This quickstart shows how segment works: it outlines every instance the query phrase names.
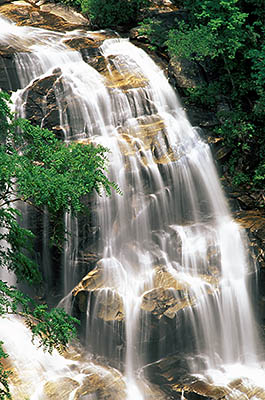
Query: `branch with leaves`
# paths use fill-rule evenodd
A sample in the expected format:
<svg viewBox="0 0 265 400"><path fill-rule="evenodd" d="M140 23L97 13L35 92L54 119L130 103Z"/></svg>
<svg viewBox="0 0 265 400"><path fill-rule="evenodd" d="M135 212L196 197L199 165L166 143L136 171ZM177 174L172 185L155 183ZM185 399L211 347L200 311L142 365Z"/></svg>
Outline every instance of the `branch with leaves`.
<svg viewBox="0 0 265 400"><path fill-rule="evenodd" d="M100 195L104 190L107 195L111 194L112 189L120 193L118 186L107 178L107 157L108 149L90 144L65 144L49 131L33 125L25 119L16 119L9 106L10 97L5 93L0 91L0 247L0 263L1 267L14 272L19 281L25 281L32 285L41 283L41 276L38 266L34 261L33 234L30 230L23 228L20 223L22 215L13 205L19 200L32 205L42 212L48 213L51 221L58 221L65 211L71 211L73 215L77 215L85 210L85 204L83 200L88 194L95 192ZM49 310L47 304L39 304L19 290L0 280L0 318L10 315L21 316L32 332L32 340L44 349L51 353L54 348L61 352L66 346L68 342L75 337L77 320L58 308ZM5 370L1 361L8 356L0 344L0 399L11 399L8 383L10 372ZM54 242L66 240L61 224L55 224L58 228L54 236Z"/></svg>

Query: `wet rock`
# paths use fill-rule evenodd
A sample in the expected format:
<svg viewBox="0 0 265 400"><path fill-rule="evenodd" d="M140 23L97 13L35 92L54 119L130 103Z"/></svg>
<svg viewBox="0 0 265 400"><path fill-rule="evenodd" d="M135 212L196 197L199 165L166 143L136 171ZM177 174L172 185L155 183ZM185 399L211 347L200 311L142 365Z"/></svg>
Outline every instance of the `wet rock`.
<svg viewBox="0 0 265 400"><path fill-rule="evenodd" d="M101 44L107 39L119 37L117 33L111 30L106 30L101 32L96 32L80 31L80 35L64 40L64 43L69 47L76 50L80 51L87 62L90 63L90 57L85 58L85 56L90 56L93 54L93 50L98 49ZM97 51L97 56L99 56L101 52Z"/></svg>
<svg viewBox="0 0 265 400"><path fill-rule="evenodd" d="M197 62L186 59L182 59L172 58L169 63L168 71L171 83L177 88L195 88L201 84L206 82L201 68Z"/></svg>
<svg viewBox="0 0 265 400"><path fill-rule="evenodd" d="M105 283L103 273L99 268L95 268L95 269L88 273L82 280L73 290L72 294L75 296L81 291L85 291L85 290L89 291L97 289L103 287L104 283Z"/></svg>
<svg viewBox="0 0 265 400"><path fill-rule="evenodd" d="M159 266L155 268L154 273L154 277L153 279L155 288L160 288L167 289L171 288L177 290L187 290L189 285L185 282L175 278L171 273L167 271L167 269L163 266Z"/></svg>
<svg viewBox="0 0 265 400"><path fill-rule="evenodd" d="M70 345L69 343L66 348L61 352L61 354L65 359L75 361L83 361L83 355L85 354L85 350L84 349L79 342L80 341L74 340L76 341L72 341Z"/></svg>
<svg viewBox="0 0 265 400"><path fill-rule="evenodd" d="M27 42L25 40L18 38L13 38L12 44L10 40L8 42L2 41L0 44L0 55L6 57L10 56L9 57L15 53L20 51L23 52L27 52L29 51Z"/></svg>
<svg viewBox="0 0 265 400"><path fill-rule="evenodd" d="M83 252L78 256L77 261L78 265L80 265L83 271L84 270L89 271L93 268L94 268L96 263L98 262L101 257L98 253L94 252L90 252L86 251L87 252Z"/></svg>
<svg viewBox="0 0 265 400"><path fill-rule="evenodd" d="M91 368L89 369L85 369L81 372L88 375L83 379L81 387L77 391L74 398L76 400L83 399L85 396L94 394L99 398L103 400L126 400L126 386L121 374L117 371L113 369L103 369L102 367L100 373L95 369Z"/></svg>
<svg viewBox="0 0 265 400"><path fill-rule="evenodd" d="M145 366L142 370L142 374L151 382L159 386L163 392L167 394L169 399L179 399L182 393L186 400L245 400L256 399L263 400L265 397L265 389L257 385L247 377L240 377L231 381L225 385L215 384L212 378L208 377L206 371L205 376L203 372L207 370L207 365L203 357L199 356L194 357L192 361L192 365L196 365L198 370L202 371L200 376L190 374L189 367L190 357L180 353L166 357L158 361Z"/></svg>
<svg viewBox="0 0 265 400"><path fill-rule="evenodd" d="M124 311L123 300L121 296L115 291L111 290L98 290L93 293L95 297L95 301L97 304L96 316L101 319L105 321L120 321L124 319Z"/></svg>
<svg viewBox="0 0 265 400"><path fill-rule="evenodd" d="M65 5L51 2L47 2L44 4L40 4L40 11L48 13L63 18L67 23L71 24L76 25L80 28L80 25L85 27L90 25L90 21L83 15L77 12L72 8L71 9Z"/></svg>
<svg viewBox="0 0 265 400"><path fill-rule="evenodd" d="M258 263L260 267L265 268L265 250L264 252L265 244L265 213L257 210L245 210L234 213L234 217L237 222L245 229L246 229L250 239L250 243L252 250L252 255L257 263Z"/></svg>
<svg viewBox="0 0 265 400"><path fill-rule="evenodd" d="M177 10L177 6L174 3L174 1L168 0L152 0L151 3L150 9L153 10L157 10L158 13L163 13L172 11Z"/></svg>
<svg viewBox="0 0 265 400"><path fill-rule="evenodd" d="M73 38L65 40L64 42L67 46L71 48L79 51L86 48L93 47L98 47L98 44L92 39L85 37L76 37L78 38Z"/></svg>
<svg viewBox="0 0 265 400"><path fill-rule="evenodd" d="M106 87L107 87L111 89L117 88L123 91L127 91L130 89L141 88L146 86L147 84L147 79L142 76L138 75L140 74L135 75L129 72L122 73L122 74L118 71L117 70L113 70L110 74L107 70L105 74L104 73L106 80Z"/></svg>
<svg viewBox="0 0 265 400"><path fill-rule="evenodd" d="M230 392L224 387L220 386L216 386L212 384L199 379L190 385L186 385L183 387L181 387L181 390L184 389L184 392L190 392L198 394L206 398L214 399L219 400L226 398L224 397ZM177 389L178 385L177 385L173 388Z"/></svg>
<svg viewBox="0 0 265 400"><path fill-rule="evenodd" d="M152 383L159 385L162 391L168 395L168 398L176 399L180 398L183 392L185 400L220 400L229 397L225 397L229 392L228 388L221 386L217 386L207 381L192 375L189 372L189 365L185 355L180 354L167 357L155 363L151 363L143 368L143 373ZM205 367L203 358L197 357L195 361L201 368Z"/></svg>
<svg viewBox="0 0 265 400"><path fill-rule="evenodd" d="M181 393L184 385L188 386L196 382L199 379L189 374L189 366L186 355L182 353L179 353L163 358L156 362L151 363L142 368L142 372L143 376L147 378L150 382L160 387L163 392L167 394L169 399L174 398L180 398ZM204 366L204 360L201 358L197 358L195 362L203 368ZM185 398L188 399L186 392L185 394Z"/></svg>
<svg viewBox="0 0 265 400"><path fill-rule="evenodd" d="M92 56L94 57L88 56L88 52L83 50L82 53L83 58L85 62L86 62L100 73L104 72L106 69L106 65L107 67L106 59L102 56L98 55ZM87 50L86 48L85 50Z"/></svg>
<svg viewBox="0 0 265 400"><path fill-rule="evenodd" d="M91 313L93 314L93 318L99 318L105 321L120 321L124 319L124 311L123 300L121 296L114 290L110 289L98 289L91 292L88 290L83 290L79 291L74 297L74 307L78 307L79 311L82 313L86 313L89 300L93 304Z"/></svg>
<svg viewBox="0 0 265 400"><path fill-rule="evenodd" d="M253 399L257 399L261 400L265 399L265 393L264 388L254 385L249 379L245 378L239 378L229 383L228 387L232 390L232 394L231 398L233 396L233 392L237 392L237 394L243 398ZM236 394L235 397L236 399Z"/></svg>
<svg viewBox="0 0 265 400"><path fill-rule="evenodd" d="M22 25L24 26L28 25L46 29L51 30L55 30L61 32L84 28L88 28L88 21L85 19L80 20L79 16L73 23L73 18L69 17L66 11L60 13L58 10L55 15L55 10L60 9L65 9L64 7L59 5L58 8L55 4L53 7L49 6L45 6L47 11L40 10L42 9L36 5L33 5L27 2L16 1L9 4L3 4L0 8L0 14L1 14L13 21L18 25Z"/></svg>
<svg viewBox="0 0 265 400"><path fill-rule="evenodd" d="M117 129L120 135L119 145L121 152L126 156L138 154L144 166L148 164L145 152L151 150L154 162L161 165L170 163L178 160L182 155L179 151L179 154L170 147L166 129L163 122L159 116L154 114L137 118L138 125L136 129L127 128L126 125L122 128ZM146 107L144 103L142 107Z"/></svg>
<svg viewBox="0 0 265 400"><path fill-rule="evenodd" d="M79 311L83 313L86 312L88 300L90 295L90 301L94 304L93 309L93 317L102 319L105 321L120 321L124 319L124 311L123 300L120 294L111 286L115 286L115 277L107 279L102 268L100 268L100 261L97 267L86 275L78 285L73 289L72 293L74 300L74 305L78 307Z"/></svg>
<svg viewBox="0 0 265 400"><path fill-rule="evenodd" d="M217 150L215 152L215 158L219 161L224 159L230 154L232 150L231 147L225 145L221 145L221 147Z"/></svg>
<svg viewBox="0 0 265 400"><path fill-rule="evenodd" d="M58 395L60 398L60 400L68 400L69 398L70 393L79 386L79 383L73 379L64 377L63 378L59 378L53 381L46 382L44 385L43 392L44 392L44 396L43 400L58 400Z"/></svg>
<svg viewBox="0 0 265 400"><path fill-rule="evenodd" d="M16 91L16 90L21 88L17 73L16 68L14 57L12 54L2 54L1 56L1 49L0 52L0 88L6 91Z"/></svg>
<svg viewBox="0 0 265 400"><path fill-rule="evenodd" d="M197 126L205 129L206 128L212 128L218 125L220 123L219 122L216 117L216 113L214 112L208 111L204 109L193 106L189 106L187 110L186 109L189 120L193 126ZM212 138L212 142L209 139L209 143L215 143L215 140L221 139L219 138Z"/></svg>
<svg viewBox="0 0 265 400"><path fill-rule="evenodd" d="M243 227L253 233L261 240L265 241L265 215L263 212L255 210L250 210L246 211L241 211L233 214L237 222Z"/></svg>
<svg viewBox="0 0 265 400"><path fill-rule="evenodd" d="M174 318L179 310L192 306L195 302L195 299L189 296L186 292L181 290L165 289L160 287L160 288L153 289L147 292L143 295L141 307L144 310L150 312L154 315L159 319L163 316L170 318Z"/></svg>
<svg viewBox="0 0 265 400"><path fill-rule="evenodd" d="M23 95L25 99L25 112L26 118L30 120L33 124L42 125L43 128L47 128L53 132L59 137L63 137L62 127L60 125L60 116L55 91L57 91L57 96L62 91L60 79L61 73L60 69L55 69L54 74L41 79L39 79L33 82L32 85L27 88ZM64 111L67 112L67 105Z"/></svg>

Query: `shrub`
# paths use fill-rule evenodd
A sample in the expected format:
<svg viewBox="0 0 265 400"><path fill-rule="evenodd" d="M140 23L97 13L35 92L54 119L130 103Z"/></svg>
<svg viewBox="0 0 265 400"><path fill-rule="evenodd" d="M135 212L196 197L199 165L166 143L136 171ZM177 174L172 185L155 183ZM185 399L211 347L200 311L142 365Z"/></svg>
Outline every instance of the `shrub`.
<svg viewBox="0 0 265 400"><path fill-rule="evenodd" d="M74 0L80 2L81 9L83 13L87 13L90 17L92 22L96 25L102 28L110 27L114 28L118 25L131 25L139 16L141 9L148 6L149 0L84 0Z"/></svg>

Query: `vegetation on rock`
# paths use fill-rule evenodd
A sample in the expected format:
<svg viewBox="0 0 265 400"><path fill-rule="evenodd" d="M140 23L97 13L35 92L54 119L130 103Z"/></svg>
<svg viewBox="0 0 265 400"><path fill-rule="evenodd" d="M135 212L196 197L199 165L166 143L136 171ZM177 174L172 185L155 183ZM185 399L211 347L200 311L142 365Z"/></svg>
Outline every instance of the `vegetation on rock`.
<svg viewBox="0 0 265 400"><path fill-rule="evenodd" d="M120 25L129 25L133 23L137 18L140 14L141 9L148 6L151 0L107 0L109 1L101 0L59 0L66 4L74 6L80 9L85 14L89 15L92 23L102 28L114 28Z"/></svg>
<svg viewBox="0 0 265 400"><path fill-rule="evenodd" d="M195 104L215 111L222 108L217 114L221 123L214 132L222 138L224 143L230 150L226 163L226 167L235 185L247 184L254 190L261 190L265 182L265 144L264 123L265 97L264 83L265 73L265 57L264 28L265 13L263 1L257 0L188 0L174 2L183 9L175 22L175 26L166 31L160 21L152 18L144 21L141 27L141 33L146 35L153 46L168 51L169 55L176 59L188 59L196 62L205 74L205 82L200 84L195 87L183 89L185 100L188 104Z"/></svg>
<svg viewBox="0 0 265 400"><path fill-rule="evenodd" d="M20 213L13 205L18 201L23 201L37 207L40 212L48 212L51 220L55 221L62 212L67 211L77 214L84 209L83 197L95 190L99 193L104 190L110 195L112 188L119 191L117 185L109 181L106 175L106 155L107 149L101 146L85 145L75 143L66 145L58 139L49 131L33 125L25 119L16 119L9 106L9 97L5 92L0 92L0 138L1 142L0 151L0 263L2 268L15 272L18 281L26 281L32 285L41 283L41 275L38 267L33 260L32 232L22 227L19 221ZM37 338L40 345L50 352L55 348L59 350L65 347L70 339L75 336L75 325L77 321L58 308L49 310L47 304L38 304L15 287L10 287L7 283L0 280L0 317L10 314L22 315L33 333L33 338ZM0 363L0 399L11 398L8 383L9 374ZM0 360L7 356L0 342ZM59 238L59 232L55 230L54 239Z"/></svg>

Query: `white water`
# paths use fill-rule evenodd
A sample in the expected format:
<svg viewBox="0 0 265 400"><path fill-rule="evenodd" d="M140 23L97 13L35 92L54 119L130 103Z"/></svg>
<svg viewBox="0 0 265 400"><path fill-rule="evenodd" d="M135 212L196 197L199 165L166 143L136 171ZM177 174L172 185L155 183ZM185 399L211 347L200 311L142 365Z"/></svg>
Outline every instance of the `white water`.
<svg viewBox="0 0 265 400"><path fill-rule="evenodd" d="M239 369L238 364L247 372L256 367L260 370L258 340L247 288L248 277L253 267L249 265L244 234L232 220L221 189L209 149L189 123L174 92L163 73L145 53L124 39L111 39L104 42L100 50L107 63L108 75L104 76L83 61L81 55L75 51L68 51L63 43L65 35L40 29L16 27L1 19L0 40L7 43L12 39L19 46L26 46L32 53L16 54L16 62L22 87L26 87L35 78L49 76L55 68L60 68L61 73L55 88L60 115L60 125L66 141L91 139L111 149L110 160L111 178L118 183L123 192L123 197L114 193L110 199L104 196L98 198L97 219L100 235L97 245L102 257L99 264L104 273L106 286L98 291L98 298L111 303L116 293L123 299L126 337L125 364L129 400L146 398L137 380L136 370L147 360L141 356L142 340L147 340L151 334L147 323L140 325L144 317L141 309L142 297L146 291L153 289L153 270L158 265L162 265L178 281L185 281L189 287L189 294L195 298L195 305L180 311L184 316L185 323L193 338L188 351L204 355L207 366L217 381L219 375L214 371ZM97 336L98 322L96 317L103 302L97 300L92 310L88 305L86 331L88 344L94 336L93 351L108 356L113 353L117 357L114 347L117 322L109 322L108 327ZM75 267L78 253L77 222L66 215L65 220L66 229L75 228L74 240L66 245L62 263L64 268L64 296L76 285ZM22 114L27 95L27 90L16 93L16 103ZM198 366L193 364L191 372L200 373ZM205 281L205 276L218 279L218 283L211 280ZM163 348L157 350L158 356L163 354ZM122 76L126 84L119 84ZM67 33L68 38L78 33ZM130 76L137 86L130 83ZM65 114L65 103L69 110Z"/></svg>

